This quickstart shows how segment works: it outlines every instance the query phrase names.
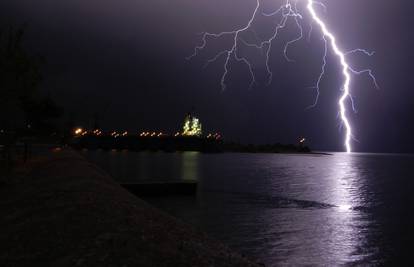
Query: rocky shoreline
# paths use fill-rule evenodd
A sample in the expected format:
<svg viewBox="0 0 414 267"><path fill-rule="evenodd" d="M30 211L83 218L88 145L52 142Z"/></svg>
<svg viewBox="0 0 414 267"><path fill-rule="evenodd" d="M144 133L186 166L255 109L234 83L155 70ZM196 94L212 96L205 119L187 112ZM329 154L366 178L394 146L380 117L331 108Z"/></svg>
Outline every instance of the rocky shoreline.
<svg viewBox="0 0 414 267"><path fill-rule="evenodd" d="M6 266L257 266L256 264L241 256L207 235L155 208L125 190L103 171L71 150L52 152L50 156L35 159L17 169L15 173L0 185L0 228L0 266Z"/></svg>

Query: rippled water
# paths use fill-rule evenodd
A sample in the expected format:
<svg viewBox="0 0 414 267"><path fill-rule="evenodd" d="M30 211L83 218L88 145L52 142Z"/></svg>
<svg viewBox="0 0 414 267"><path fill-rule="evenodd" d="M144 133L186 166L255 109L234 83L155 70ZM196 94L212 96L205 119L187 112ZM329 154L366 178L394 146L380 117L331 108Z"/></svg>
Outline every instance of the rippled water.
<svg viewBox="0 0 414 267"><path fill-rule="evenodd" d="M177 217L204 230L241 253L267 266L290 265L376 265L401 264L411 259L411 242L413 238L414 217L412 204L414 204L414 155L368 154L296 155L262 154L203 154L192 152L167 154L163 153L99 152L84 152L87 157L105 169L121 182L137 182L147 180L199 180L199 189L196 197L172 197L150 198L146 200Z"/></svg>

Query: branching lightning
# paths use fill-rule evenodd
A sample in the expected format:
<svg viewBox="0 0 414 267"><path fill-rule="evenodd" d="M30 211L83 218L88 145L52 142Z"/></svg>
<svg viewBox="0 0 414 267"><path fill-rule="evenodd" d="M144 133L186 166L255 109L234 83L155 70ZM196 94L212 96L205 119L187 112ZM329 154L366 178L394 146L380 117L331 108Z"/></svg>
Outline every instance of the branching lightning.
<svg viewBox="0 0 414 267"><path fill-rule="evenodd" d="M353 110L355 111L355 107L350 88L352 75L368 74L377 88L379 88L377 82L372 70L368 69L358 70L350 66L347 60L347 56L358 53L368 56L373 56L375 52L370 52L360 48L344 52L338 47L335 35L329 30L327 25L318 14L316 8L320 8L327 13L327 8L324 3L314 0L284 0L284 2L279 8L274 11L269 13L261 12L261 0L256 0L256 4L252 13L246 24L234 30L217 33L212 33L206 32L202 33L202 40L201 44L195 47L193 54L188 57L189 60L198 55L200 51L206 48L209 39L218 39L228 36L232 38L231 46L221 51L206 61L206 66L224 57L223 70L221 78L221 89L225 90L227 86L226 82L230 69L231 60L245 64L249 71L251 80L249 88L253 87L257 83L253 64L246 57L241 55L239 51L242 46L254 48L261 50L265 56L265 65L268 76L268 84L271 84L273 77L270 64L272 45L279 35L280 31L285 28L289 19L292 19L299 32L298 36L286 42L283 51L285 59L289 62L295 62L289 55L289 48L295 43L301 41L304 37L304 31L301 23L304 19L303 15L299 12L298 2L302 2L306 5L306 9L311 20L309 33L307 38L309 42L315 25L317 25L322 33L323 51L321 71L316 81L314 88L316 92L315 102L309 108L315 107L318 102L320 94L320 86L325 74L327 63L328 52L330 49L337 58L342 67L343 83L341 89L341 95L338 102L340 118L346 132L344 144L345 148L348 153L352 152L351 143L353 136L352 128L349 120L347 116L347 101L350 101ZM267 17L272 17L279 18L277 24L273 29L272 33L269 38L260 40L252 27L255 20L259 15ZM253 32L258 42L249 42L243 39L243 33Z"/></svg>

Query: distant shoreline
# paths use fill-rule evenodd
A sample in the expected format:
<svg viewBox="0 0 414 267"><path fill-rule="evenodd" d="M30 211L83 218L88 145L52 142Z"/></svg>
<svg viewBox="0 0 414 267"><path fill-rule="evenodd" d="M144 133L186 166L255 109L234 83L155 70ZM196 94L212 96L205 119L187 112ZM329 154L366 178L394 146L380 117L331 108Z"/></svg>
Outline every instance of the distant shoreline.
<svg viewBox="0 0 414 267"><path fill-rule="evenodd" d="M84 148L92 150L100 149L107 150L121 150L126 149L134 151L163 151L167 152L184 151L196 151L208 153L238 152L243 153L308 153L312 152L310 148L302 144L295 145L293 144L279 144L281 143L259 145L249 144L243 144L235 142L226 142L221 139L193 136L189 137L183 136L165 136L155 137L129 136L121 136L117 137L109 136L84 135L75 137L70 140L69 145L76 149L82 149Z"/></svg>

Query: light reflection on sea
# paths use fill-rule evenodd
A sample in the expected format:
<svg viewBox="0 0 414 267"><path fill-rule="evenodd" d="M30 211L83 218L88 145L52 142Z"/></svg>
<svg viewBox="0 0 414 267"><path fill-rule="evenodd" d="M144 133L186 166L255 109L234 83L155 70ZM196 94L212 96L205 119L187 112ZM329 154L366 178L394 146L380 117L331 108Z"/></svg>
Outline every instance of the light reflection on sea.
<svg viewBox="0 0 414 267"><path fill-rule="evenodd" d="M408 247L413 237L413 214L407 212L414 201L414 156L404 155L336 153L329 155L238 154L234 153L216 154L203 154L195 152L173 153L150 153L89 151L84 154L122 182L177 180L196 180L200 183L196 197L172 197L150 198L146 200L177 217L204 230L243 254L268 266L289 265L379 265L402 262L409 254Z"/></svg>

